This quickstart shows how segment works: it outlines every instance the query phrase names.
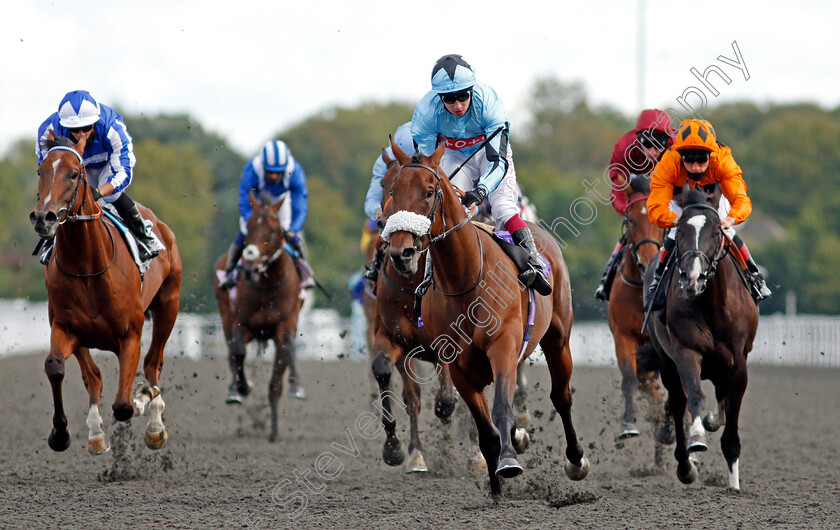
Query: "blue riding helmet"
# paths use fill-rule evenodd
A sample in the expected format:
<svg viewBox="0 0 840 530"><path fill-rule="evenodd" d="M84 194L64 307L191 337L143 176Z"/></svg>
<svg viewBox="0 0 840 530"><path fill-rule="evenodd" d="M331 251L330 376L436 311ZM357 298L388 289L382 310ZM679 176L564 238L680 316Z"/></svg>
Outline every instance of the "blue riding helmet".
<svg viewBox="0 0 840 530"><path fill-rule="evenodd" d="M435 64L432 71L432 90L439 94L462 91L474 86L476 82L475 73L470 64L459 55L455 54L449 54L441 57Z"/></svg>
<svg viewBox="0 0 840 530"><path fill-rule="evenodd" d="M89 92L82 90L68 92L60 102L58 112L60 125L67 128L78 128L87 126L96 123L100 117L100 106L96 100L91 96Z"/></svg>
<svg viewBox="0 0 840 530"><path fill-rule="evenodd" d="M281 173L289 173L293 168L289 166L291 158L289 151L284 141L274 140L266 143L262 150L262 160L265 171Z"/></svg>

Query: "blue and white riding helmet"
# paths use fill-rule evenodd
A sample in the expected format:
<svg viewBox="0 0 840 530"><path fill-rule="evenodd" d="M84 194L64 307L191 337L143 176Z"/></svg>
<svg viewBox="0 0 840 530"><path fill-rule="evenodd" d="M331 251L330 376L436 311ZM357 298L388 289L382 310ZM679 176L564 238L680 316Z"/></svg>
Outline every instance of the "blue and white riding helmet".
<svg viewBox="0 0 840 530"><path fill-rule="evenodd" d="M435 64L432 71L432 90L439 94L462 91L474 86L476 82L475 73L470 64L459 55L455 54L449 54L441 57Z"/></svg>
<svg viewBox="0 0 840 530"><path fill-rule="evenodd" d="M82 90L78 90L67 93L61 101L58 110L60 125L67 128L78 128L87 126L96 123L100 117L100 106L96 100L91 96L89 92Z"/></svg>
<svg viewBox="0 0 840 530"><path fill-rule="evenodd" d="M294 170L294 160L284 142L279 140L267 141L262 150L262 158L263 166L265 171L281 173L288 175Z"/></svg>

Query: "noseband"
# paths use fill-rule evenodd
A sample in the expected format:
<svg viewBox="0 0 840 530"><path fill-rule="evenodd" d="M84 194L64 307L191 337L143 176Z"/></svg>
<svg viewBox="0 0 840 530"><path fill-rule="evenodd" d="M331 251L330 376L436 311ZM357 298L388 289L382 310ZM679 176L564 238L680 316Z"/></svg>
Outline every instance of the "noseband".
<svg viewBox="0 0 840 530"><path fill-rule="evenodd" d="M285 249L285 238L281 238L281 243L277 250L276 250L255 268L256 274L262 277L265 277L269 268L281 257ZM257 212L253 212L252 215L257 215L261 217L266 217L275 220L279 222L279 216L261 211ZM269 287L274 287L283 283L284 280L277 284ZM279 233L283 234L282 227L280 227Z"/></svg>
<svg viewBox="0 0 840 530"><path fill-rule="evenodd" d="M69 147L63 146L55 146L48 151L47 156L54 151L67 151L75 155L79 161L81 166L79 181L67 206L59 208L56 214L58 219L57 224L62 225L67 222L84 221L96 220L100 218L102 214L102 208L96 203L98 211L94 214L87 215L73 214L70 213L75 203L82 185L82 180L87 187L88 185L86 172L81 155L75 150ZM82 202L77 211L79 211L83 208L86 201L86 194L82 194ZM61 216L62 212L64 215L63 219Z"/></svg>

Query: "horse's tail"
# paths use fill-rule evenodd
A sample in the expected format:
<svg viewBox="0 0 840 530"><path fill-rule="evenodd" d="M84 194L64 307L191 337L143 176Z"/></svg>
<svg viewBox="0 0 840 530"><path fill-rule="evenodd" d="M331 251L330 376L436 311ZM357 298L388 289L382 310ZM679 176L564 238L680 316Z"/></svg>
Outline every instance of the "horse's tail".
<svg viewBox="0 0 840 530"><path fill-rule="evenodd" d="M647 372L657 372L662 368L661 360L657 351L651 342L646 342L641 344L637 347L636 354L637 370Z"/></svg>

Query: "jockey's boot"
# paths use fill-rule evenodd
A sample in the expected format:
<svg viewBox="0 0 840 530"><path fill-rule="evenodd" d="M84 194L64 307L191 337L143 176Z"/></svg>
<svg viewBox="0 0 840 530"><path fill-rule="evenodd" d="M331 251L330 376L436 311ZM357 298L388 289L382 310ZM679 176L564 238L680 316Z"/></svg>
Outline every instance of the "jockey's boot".
<svg viewBox="0 0 840 530"><path fill-rule="evenodd" d="M675 247L675 240L666 238L658 259L658 262L649 286L644 297L644 312L647 312L651 304L666 267L671 250Z"/></svg>
<svg viewBox="0 0 840 530"><path fill-rule="evenodd" d="M123 220L137 239L139 255L140 261L146 261L155 257L159 254L161 249L154 236L151 227L146 226L136 204L132 204L131 208L127 210L123 216Z"/></svg>
<svg viewBox="0 0 840 530"><path fill-rule="evenodd" d="M368 268L364 274L364 278L373 282L376 282L378 275L379 270L382 265L384 259L385 253L384 248L377 247L375 253L373 260Z"/></svg>
<svg viewBox="0 0 840 530"><path fill-rule="evenodd" d="M220 288L225 291L228 291L236 285L236 278L234 272L244 249L243 245L239 245L235 240L230 246L228 252L225 273L225 278L220 283Z"/></svg>
<svg viewBox="0 0 840 530"><path fill-rule="evenodd" d="M552 287L545 274L541 257L536 248L533 237L529 228L525 227L516 231L511 234L515 244L528 251L529 255L526 269L520 273L518 279L527 287L532 288L541 295L546 296L550 295L552 291Z"/></svg>
<svg viewBox="0 0 840 530"><path fill-rule="evenodd" d="M771 296L772 292L767 286L765 281L757 265L751 255L746 261L748 269L751 274L752 292L751 294L757 303Z"/></svg>

